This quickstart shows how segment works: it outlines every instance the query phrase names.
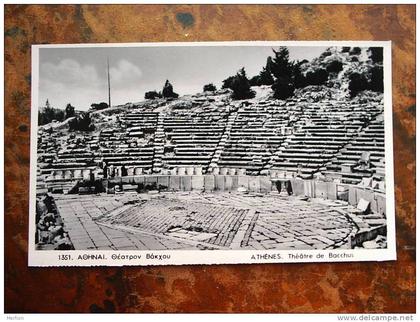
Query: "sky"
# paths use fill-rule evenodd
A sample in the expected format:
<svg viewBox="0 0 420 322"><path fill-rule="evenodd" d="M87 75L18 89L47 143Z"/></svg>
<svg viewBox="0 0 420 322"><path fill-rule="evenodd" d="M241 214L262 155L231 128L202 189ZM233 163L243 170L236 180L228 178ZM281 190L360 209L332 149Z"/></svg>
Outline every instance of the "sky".
<svg viewBox="0 0 420 322"><path fill-rule="evenodd" d="M145 92L153 90L160 91L167 79L172 83L175 92L181 95L200 93L204 85L213 82L219 89L223 80L235 74L240 68L244 66L249 78L258 74L266 62L267 57L273 55L272 46L225 46L185 46L139 47L41 48L39 56L39 98L38 103L40 107L44 106L47 98L52 107L64 109L69 102L79 110L87 110L92 103L108 102L107 79L107 58L109 59L110 69L112 105L139 102L143 100ZM320 55L328 47L289 47L290 58L294 60L312 59Z"/></svg>

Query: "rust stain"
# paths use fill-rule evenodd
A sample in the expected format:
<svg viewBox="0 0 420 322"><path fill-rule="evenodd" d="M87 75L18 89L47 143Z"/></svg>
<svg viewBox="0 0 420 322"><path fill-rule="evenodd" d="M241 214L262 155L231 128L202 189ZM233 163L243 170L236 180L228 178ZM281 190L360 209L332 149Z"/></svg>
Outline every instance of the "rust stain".
<svg viewBox="0 0 420 322"><path fill-rule="evenodd" d="M5 5L5 253L5 309L6 313L21 312L299 312L336 312L393 313L415 312L415 74L415 5L66 5ZM398 261L382 263L293 264L145 267L109 268L27 268L29 164L30 85L31 59L30 46L34 44L51 43L185 41L185 29L189 34L188 41L275 40L391 40L393 45L393 101L395 160L395 185Z"/></svg>

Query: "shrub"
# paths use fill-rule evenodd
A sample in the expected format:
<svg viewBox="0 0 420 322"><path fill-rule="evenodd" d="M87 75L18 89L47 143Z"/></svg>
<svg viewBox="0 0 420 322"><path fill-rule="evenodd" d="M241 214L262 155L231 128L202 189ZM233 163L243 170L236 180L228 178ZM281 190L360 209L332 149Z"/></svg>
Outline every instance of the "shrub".
<svg viewBox="0 0 420 322"><path fill-rule="evenodd" d="M341 52L344 53L349 52L351 48L352 47L342 47L342 48Z"/></svg>
<svg viewBox="0 0 420 322"><path fill-rule="evenodd" d="M349 88L350 96L352 97L356 96L359 92L364 90L368 88L368 83L366 79L365 75L355 72L351 74L350 73L349 80L350 80L349 84Z"/></svg>
<svg viewBox="0 0 420 322"><path fill-rule="evenodd" d="M313 71L309 71L306 75L306 81L307 85L321 85L325 83L328 79L328 72L324 69L321 68Z"/></svg>
<svg viewBox="0 0 420 322"><path fill-rule="evenodd" d="M152 99L161 98L162 95L161 94L156 92L157 91L149 91L147 92L146 92L144 97L146 98L144 99Z"/></svg>
<svg viewBox="0 0 420 322"><path fill-rule="evenodd" d="M205 92L215 92L217 89L215 85L211 83L204 85L203 90Z"/></svg>
<svg viewBox="0 0 420 322"><path fill-rule="evenodd" d="M229 76L229 77L224 80L223 79L222 89L227 89L227 88L231 89L232 88L232 84L235 77L236 76Z"/></svg>
<svg viewBox="0 0 420 322"><path fill-rule="evenodd" d="M95 128L90 117L90 116L89 112L85 113L82 113L78 116L69 122L69 126L70 130L77 131L93 131Z"/></svg>
<svg viewBox="0 0 420 322"><path fill-rule="evenodd" d="M333 60L327 65L326 70L330 73L339 73L343 68L343 63L337 60Z"/></svg>
<svg viewBox="0 0 420 322"><path fill-rule="evenodd" d="M100 110L105 109L109 107L107 103L103 102L99 103L92 103L91 105L91 109L94 110Z"/></svg>
<svg viewBox="0 0 420 322"><path fill-rule="evenodd" d="M349 53L351 55L360 55L361 53L361 48L359 47L352 47Z"/></svg>

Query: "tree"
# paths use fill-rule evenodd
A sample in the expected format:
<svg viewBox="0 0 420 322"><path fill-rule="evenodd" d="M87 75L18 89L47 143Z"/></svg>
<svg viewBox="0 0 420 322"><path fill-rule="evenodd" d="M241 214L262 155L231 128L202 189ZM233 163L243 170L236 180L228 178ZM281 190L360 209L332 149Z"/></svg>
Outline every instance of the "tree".
<svg viewBox="0 0 420 322"><path fill-rule="evenodd" d="M342 48L341 52L344 53L349 52L351 48L352 47L342 47Z"/></svg>
<svg viewBox="0 0 420 322"><path fill-rule="evenodd" d="M294 87L292 83L288 82L286 78L277 78L272 86L274 93L273 97L277 99L281 99L283 100L293 96L294 92Z"/></svg>
<svg viewBox="0 0 420 322"><path fill-rule="evenodd" d="M179 95L173 91L173 87L169 81L167 79L166 81L162 91L162 96L165 98L177 98Z"/></svg>
<svg viewBox="0 0 420 322"><path fill-rule="evenodd" d="M372 68L369 73L370 75L369 88L370 90L383 93L384 89L383 72L383 67L377 65Z"/></svg>
<svg viewBox="0 0 420 322"><path fill-rule="evenodd" d="M301 68L302 64L309 62L306 60L304 60L293 64L292 69L292 84L293 82L295 88L302 88L308 85L305 77L302 72Z"/></svg>
<svg viewBox="0 0 420 322"><path fill-rule="evenodd" d="M68 104L67 105L65 109L65 119L67 119L71 117L75 116L75 109L70 103Z"/></svg>
<svg viewBox="0 0 420 322"><path fill-rule="evenodd" d="M274 79L270 71L266 68L268 67L263 67L263 68L259 75L259 80L258 85L271 85L274 83Z"/></svg>
<svg viewBox="0 0 420 322"><path fill-rule="evenodd" d="M144 99L152 99L161 98L162 96L161 94L156 92L157 91L149 91L147 92L146 92L144 97L146 98Z"/></svg>
<svg viewBox="0 0 420 322"><path fill-rule="evenodd" d="M203 91L206 92L215 92L217 89L215 85L211 83L207 84L203 86Z"/></svg>
<svg viewBox="0 0 420 322"><path fill-rule="evenodd" d="M231 89L233 90L232 97L234 99L238 100L242 99L246 99L255 97L255 92L250 89L250 86L248 78L246 77L246 73L244 68L241 68L238 72L234 77L232 82Z"/></svg>
<svg viewBox="0 0 420 322"><path fill-rule="evenodd" d="M253 76L250 80L249 78L249 82L250 86L259 86L260 84L260 77L259 75L255 75L257 76Z"/></svg>
<svg viewBox="0 0 420 322"><path fill-rule="evenodd" d="M383 48L381 47L369 47L368 51L369 51L370 54L369 57L374 63L382 63L383 61Z"/></svg>
<svg viewBox="0 0 420 322"><path fill-rule="evenodd" d="M291 61L290 63L289 56L289 52L287 47L280 47L278 51L277 51L273 49L273 50L275 57L271 59L271 63L269 65L269 70L273 75L276 78L287 78L285 77L291 78L292 74L292 67L293 65Z"/></svg>
<svg viewBox="0 0 420 322"><path fill-rule="evenodd" d="M272 88L274 92L273 97L279 99L285 99L289 97L293 96L295 85L293 81L294 75L296 72L296 67L294 67L294 63L289 60L289 52L287 47L280 47L278 51L273 50L274 54L274 58L272 58L269 68L272 74L275 78Z"/></svg>
<svg viewBox="0 0 420 322"><path fill-rule="evenodd" d="M44 125L50 123L54 120L61 122L64 121L65 117L65 113L64 111L60 109L56 109L50 106L50 105L47 99L46 105L45 107L41 109L38 113L38 125Z"/></svg>

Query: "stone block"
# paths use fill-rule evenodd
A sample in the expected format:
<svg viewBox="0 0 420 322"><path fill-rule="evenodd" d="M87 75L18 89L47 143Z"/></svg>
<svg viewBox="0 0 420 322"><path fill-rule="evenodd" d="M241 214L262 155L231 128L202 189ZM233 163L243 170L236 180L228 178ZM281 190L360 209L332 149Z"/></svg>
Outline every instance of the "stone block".
<svg viewBox="0 0 420 322"><path fill-rule="evenodd" d="M304 183L304 181L299 179L291 179L292 188L293 192L293 194L297 196L301 196L305 194ZM276 186L275 189L277 190Z"/></svg>
<svg viewBox="0 0 420 322"><path fill-rule="evenodd" d="M144 180L145 182L144 178L146 177L142 176L135 176L133 179L136 184L144 184Z"/></svg>
<svg viewBox="0 0 420 322"><path fill-rule="evenodd" d="M239 175L238 178L238 188L241 187L243 187L247 189L248 191L249 189L249 182L248 178L250 177L243 175Z"/></svg>
<svg viewBox="0 0 420 322"><path fill-rule="evenodd" d="M267 193L271 191L271 188L272 184L269 176L260 176L260 189L261 193Z"/></svg>
<svg viewBox="0 0 420 322"><path fill-rule="evenodd" d="M313 198L315 197L315 184L313 180L304 180L304 195L308 197Z"/></svg>
<svg viewBox="0 0 420 322"><path fill-rule="evenodd" d="M232 191L236 191L238 188L239 187L238 182L238 177L236 174L235 176L231 176L232 184L232 188L231 186Z"/></svg>
<svg viewBox="0 0 420 322"><path fill-rule="evenodd" d="M226 176L225 177L225 182L224 191L229 191L229 192L233 190L233 185L232 176L228 175Z"/></svg>
<svg viewBox="0 0 420 322"><path fill-rule="evenodd" d="M138 168L134 168L134 175L139 176L137 175L142 175L143 173L143 168L137 167Z"/></svg>
<svg viewBox="0 0 420 322"><path fill-rule="evenodd" d="M145 179L145 185L153 185L153 184L157 185L157 176L146 176Z"/></svg>
<svg viewBox="0 0 420 322"><path fill-rule="evenodd" d="M224 191L225 187L225 176L220 175L216 175L218 176L215 176L215 190L220 191Z"/></svg>
<svg viewBox="0 0 420 322"><path fill-rule="evenodd" d="M214 191L215 187L215 177L212 175L205 175L204 178L204 190L207 192Z"/></svg>
<svg viewBox="0 0 420 322"><path fill-rule="evenodd" d="M170 176L169 186L170 190L179 191L181 190L181 181L179 176Z"/></svg>
<svg viewBox="0 0 420 322"><path fill-rule="evenodd" d="M253 192L260 192L260 181L258 177L249 176L249 190Z"/></svg>
<svg viewBox="0 0 420 322"><path fill-rule="evenodd" d="M162 186L170 188L169 187L169 183L170 177L165 175L161 175L163 176L158 176L157 179L158 186Z"/></svg>
<svg viewBox="0 0 420 322"><path fill-rule="evenodd" d="M348 199L349 204L353 206L357 206L358 199L357 196L357 189L351 186L349 186Z"/></svg>
<svg viewBox="0 0 420 322"><path fill-rule="evenodd" d="M315 196L316 198L320 198L327 199L327 182L323 182L317 181L319 182L315 182Z"/></svg>
<svg viewBox="0 0 420 322"><path fill-rule="evenodd" d="M374 197L376 197L377 207L377 212L380 214L386 214L386 199L384 194L378 194Z"/></svg>
<svg viewBox="0 0 420 322"><path fill-rule="evenodd" d="M204 190L204 176L198 175L196 175L191 177L191 186L192 190L200 190L200 191Z"/></svg>
<svg viewBox="0 0 420 322"><path fill-rule="evenodd" d="M191 176L180 176L181 180L181 190L184 191L191 191L192 187L191 178Z"/></svg>

